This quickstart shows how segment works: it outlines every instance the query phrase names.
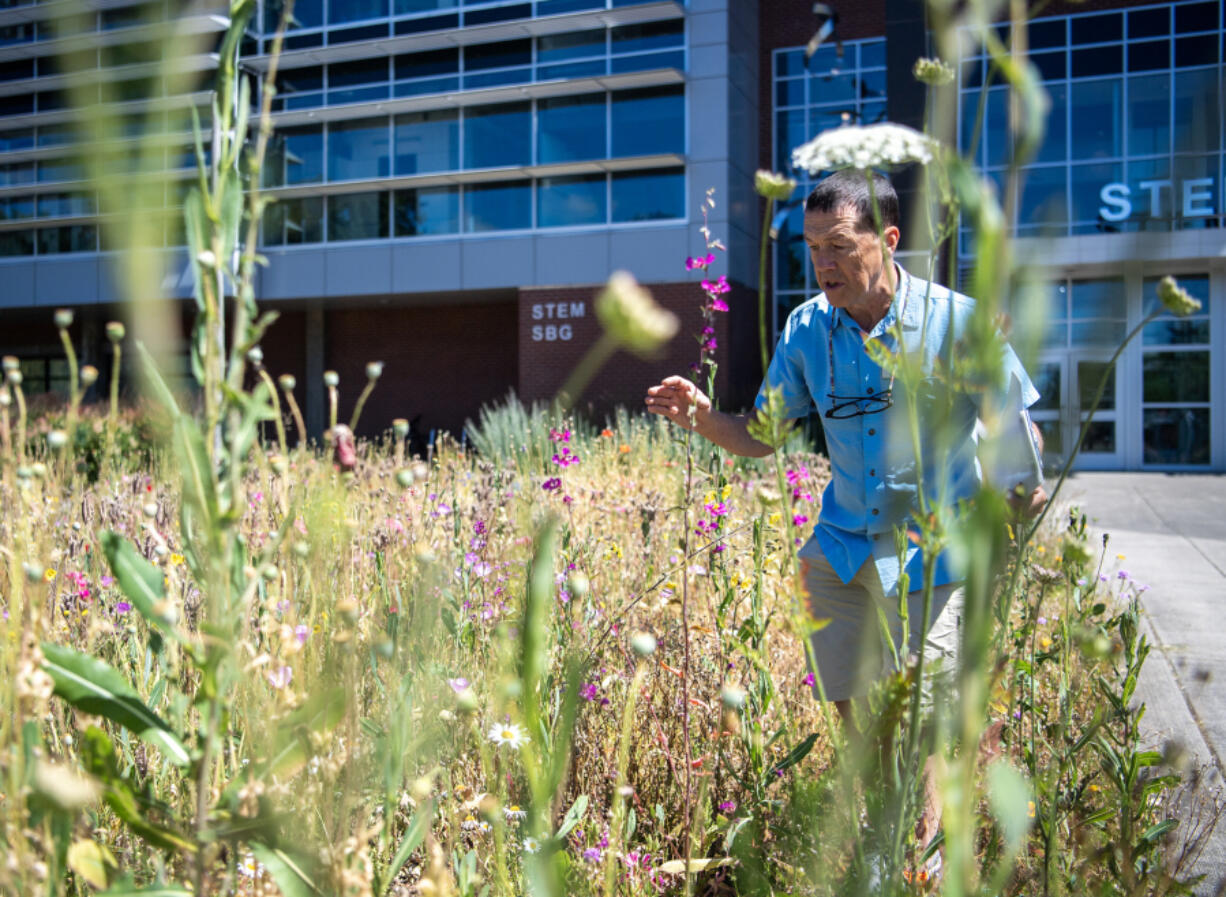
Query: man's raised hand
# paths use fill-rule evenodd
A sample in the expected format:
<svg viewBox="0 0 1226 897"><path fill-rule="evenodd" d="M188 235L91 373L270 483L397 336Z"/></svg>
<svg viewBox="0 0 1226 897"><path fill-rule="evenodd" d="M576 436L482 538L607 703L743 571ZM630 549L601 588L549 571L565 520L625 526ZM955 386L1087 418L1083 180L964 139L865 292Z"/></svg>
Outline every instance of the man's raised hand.
<svg viewBox="0 0 1226 897"><path fill-rule="evenodd" d="M664 416L684 429L694 429L701 424L701 419L711 411L711 401L692 381L680 376L671 376L666 378L658 385L648 388L645 401L648 411Z"/></svg>

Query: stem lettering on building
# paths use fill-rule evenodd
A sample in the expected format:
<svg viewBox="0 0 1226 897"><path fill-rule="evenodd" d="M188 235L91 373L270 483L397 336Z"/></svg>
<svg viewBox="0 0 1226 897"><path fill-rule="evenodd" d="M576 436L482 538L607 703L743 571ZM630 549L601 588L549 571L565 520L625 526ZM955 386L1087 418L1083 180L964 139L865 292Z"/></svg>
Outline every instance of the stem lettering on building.
<svg viewBox="0 0 1226 897"><path fill-rule="evenodd" d="M1126 220L1133 216L1134 205L1147 201L1147 205L1142 207L1149 218L1188 217L1208 216L1217 214L1214 201L1214 178L1196 178L1177 181L1169 179L1140 180L1135 191L1128 184L1116 182L1105 184L1100 191L1100 200L1103 204L1098 211L1104 220L1114 222Z"/></svg>
<svg viewBox="0 0 1226 897"><path fill-rule="evenodd" d="M531 308L532 321L561 322L586 317L586 304L583 300L577 302L554 302L534 303ZM532 324L531 331L532 341L541 342L570 341L573 336L572 324L567 323Z"/></svg>

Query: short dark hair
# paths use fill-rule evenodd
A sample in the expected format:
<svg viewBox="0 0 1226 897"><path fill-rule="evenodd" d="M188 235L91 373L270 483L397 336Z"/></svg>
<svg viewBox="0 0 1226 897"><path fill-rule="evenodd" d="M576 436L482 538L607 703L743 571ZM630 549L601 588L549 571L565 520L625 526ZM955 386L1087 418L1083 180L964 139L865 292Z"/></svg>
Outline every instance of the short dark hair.
<svg viewBox="0 0 1226 897"><path fill-rule="evenodd" d="M844 169L835 172L823 179L808 196L805 203L805 212L830 213L850 206L857 212L859 228L876 233L877 229L873 204L875 198L882 229L899 226L900 217L898 196L888 178L879 173L852 169ZM868 177L872 177L873 191L869 189Z"/></svg>

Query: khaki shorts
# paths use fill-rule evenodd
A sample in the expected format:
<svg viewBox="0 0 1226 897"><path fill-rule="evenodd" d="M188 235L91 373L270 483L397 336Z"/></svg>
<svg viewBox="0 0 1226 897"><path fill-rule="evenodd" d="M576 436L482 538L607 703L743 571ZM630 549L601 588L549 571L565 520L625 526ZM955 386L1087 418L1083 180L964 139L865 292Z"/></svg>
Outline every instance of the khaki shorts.
<svg viewBox="0 0 1226 897"><path fill-rule="evenodd" d="M827 700L843 700L866 695L873 681L895 670L894 650L887 648L878 609L884 612L893 646L901 647L902 630L897 596L885 596L877 570L871 558L862 565L850 583L844 583L819 551L812 558L801 558L803 578L808 595L809 609L815 621L830 621L811 636L812 660L817 665ZM930 707L934 691L952 695L959 651L963 596L961 584L953 583L935 587L930 617L932 621L925 640L924 706ZM923 589L907 595L910 635L907 651L897 651L903 660L918 655L923 614ZM815 685L814 694L821 698Z"/></svg>

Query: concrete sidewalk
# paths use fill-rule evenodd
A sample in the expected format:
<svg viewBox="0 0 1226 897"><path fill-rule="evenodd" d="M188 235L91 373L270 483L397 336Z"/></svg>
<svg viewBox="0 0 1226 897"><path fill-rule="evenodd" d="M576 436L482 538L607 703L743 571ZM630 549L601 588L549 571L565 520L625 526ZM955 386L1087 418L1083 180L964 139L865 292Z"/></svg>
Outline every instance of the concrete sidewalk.
<svg viewBox="0 0 1226 897"><path fill-rule="evenodd" d="M1222 649L1226 617L1226 475L1085 472L1071 476L1057 502L1062 505L1077 504L1086 511L1097 534L1110 534L1105 570L1121 569L1151 588L1141 596L1152 647L1136 693L1148 708L1142 722L1146 738L1158 750L1170 739L1182 744L1197 764L1207 766L1206 789L1222 789L1226 744L1226 652ZM1197 894L1221 894L1226 887L1226 823L1220 822L1194 870L1207 875Z"/></svg>

